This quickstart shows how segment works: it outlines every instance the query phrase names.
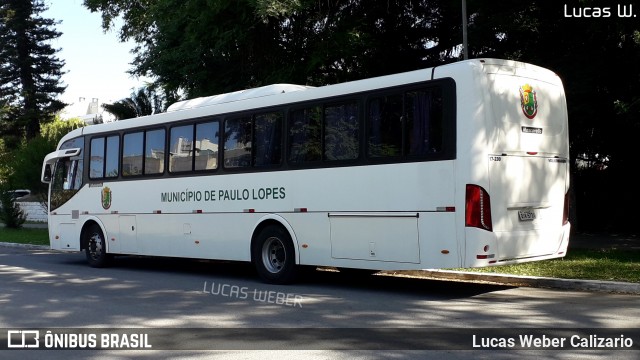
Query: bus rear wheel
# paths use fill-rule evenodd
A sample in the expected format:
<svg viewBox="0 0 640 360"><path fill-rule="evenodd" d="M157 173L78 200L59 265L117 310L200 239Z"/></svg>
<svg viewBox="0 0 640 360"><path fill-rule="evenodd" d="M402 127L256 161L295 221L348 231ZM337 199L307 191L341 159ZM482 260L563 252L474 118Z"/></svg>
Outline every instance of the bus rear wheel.
<svg viewBox="0 0 640 360"><path fill-rule="evenodd" d="M252 258L259 276L263 280L268 283L275 284L285 284L293 282L296 278L298 271L295 261L295 250L290 236L286 230L280 226L273 225L269 225L260 232L252 250Z"/></svg>
<svg viewBox="0 0 640 360"><path fill-rule="evenodd" d="M101 229L96 223L88 227L84 233L85 252L87 261L91 267L99 268L108 266L113 256L107 253L105 237Z"/></svg>

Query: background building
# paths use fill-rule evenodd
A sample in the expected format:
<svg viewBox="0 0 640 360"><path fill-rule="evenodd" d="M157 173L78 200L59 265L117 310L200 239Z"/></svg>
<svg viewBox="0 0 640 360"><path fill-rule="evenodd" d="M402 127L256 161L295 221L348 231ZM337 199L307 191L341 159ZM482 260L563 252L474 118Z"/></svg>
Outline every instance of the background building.
<svg viewBox="0 0 640 360"><path fill-rule="evenodd" d="M104 110L101 103L98 98L93 98L89 99L84 97L79 97L77 102L70 104L61 111L60 115L61 119L66 120L73 118L79 118L88 125L104 123L115 121L115 116Z"/></svg>

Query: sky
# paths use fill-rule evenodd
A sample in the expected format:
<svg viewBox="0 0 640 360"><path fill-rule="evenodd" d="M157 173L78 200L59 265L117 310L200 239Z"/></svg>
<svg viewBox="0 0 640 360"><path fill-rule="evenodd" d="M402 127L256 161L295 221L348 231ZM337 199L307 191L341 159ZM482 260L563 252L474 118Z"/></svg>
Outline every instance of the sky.
<svg viewBox="0 0 640 360"><path fill-rule="evenodd" d="M144 85L144 79L135 79L125 72L133 67L130 65L134 57L129 51L134 47L134 42L124 43L118 42L117 29L104 33L101 26L101 13L92 13L82 5L83 0L44 0L49 10L40 14L44 18L50 18L63 23L56 25L56 30L63 33L59 38L50 43L56 49L61 49L56 55L66 63L63 69L66 73L61 78L63 84L68 86L66 90L58 99L70 104L77 103L80 97L84 97L88 101L97 98L101 104L114 102L130 96L133 90Z"/></svg>

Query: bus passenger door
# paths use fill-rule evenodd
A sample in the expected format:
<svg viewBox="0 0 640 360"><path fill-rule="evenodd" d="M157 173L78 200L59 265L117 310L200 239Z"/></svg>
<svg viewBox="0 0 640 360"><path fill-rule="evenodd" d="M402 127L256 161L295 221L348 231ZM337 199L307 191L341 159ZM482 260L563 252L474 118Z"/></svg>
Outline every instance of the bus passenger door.
<svg viewBox="0 0 640 360"><path fill-rule="evenodd" d="M121 253L134 254L139 252L138 248L137 239L137 230L136 217L133 215L123 215L119 217L119 233L120 251Z"/></svg>

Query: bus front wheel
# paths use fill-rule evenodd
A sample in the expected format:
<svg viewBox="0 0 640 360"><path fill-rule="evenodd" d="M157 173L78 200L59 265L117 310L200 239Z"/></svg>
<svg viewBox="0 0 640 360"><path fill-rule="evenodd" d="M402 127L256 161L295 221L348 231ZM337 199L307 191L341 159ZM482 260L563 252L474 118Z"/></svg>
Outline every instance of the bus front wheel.
<svg viewBox="0 0 640 360"><path fill-rule="evenodd" d="M257 272L261 279L268 283L277 284L284 284L293 282L297 274L297 267L295 263L295 250L290 236L284 228L274 225L269 225L260 232L253 247L252 256Z"/></svg>
<svg viewBox="0 0 640 360"><path fill-rule="evenodd" d="M106 252L106 241L103 232L97 224L93 224L88 227L84 233L85 252L88 263L92 267L99 268L108 266L111 260L112 256Z"/></svg>

